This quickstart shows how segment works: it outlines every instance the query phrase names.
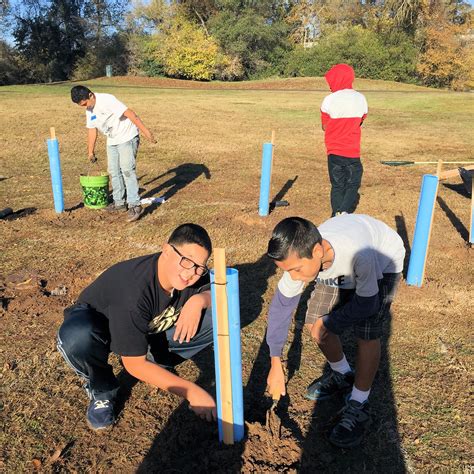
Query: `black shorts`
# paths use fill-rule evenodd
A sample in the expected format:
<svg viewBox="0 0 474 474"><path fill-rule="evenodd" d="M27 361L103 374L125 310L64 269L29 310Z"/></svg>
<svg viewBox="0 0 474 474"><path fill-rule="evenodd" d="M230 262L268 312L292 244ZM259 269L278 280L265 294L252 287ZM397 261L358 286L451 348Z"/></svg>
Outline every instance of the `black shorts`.
<svg viewBox="0 0 474 474"><path fill-rule="evenodd" d="M379 287L380 308L376 314L370 315L365 319L355 321L338 321L335 333L340 334L348 327L353 326L357 337L366 340L379 339L382 334L383 322L387 317L401 278L401 273L388 273L383 275L383 279L378 281ZM353 297L355 290L348 290L317 283L309 299L305 323L312 324L318 319L328 314L333 310L345 304Z"/></svg>

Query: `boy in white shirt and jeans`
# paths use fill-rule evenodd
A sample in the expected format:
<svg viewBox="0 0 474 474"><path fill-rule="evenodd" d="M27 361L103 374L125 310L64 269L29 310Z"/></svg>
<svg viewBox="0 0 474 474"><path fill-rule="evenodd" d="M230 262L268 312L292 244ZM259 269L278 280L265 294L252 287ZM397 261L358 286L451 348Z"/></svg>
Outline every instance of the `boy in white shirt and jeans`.
<svg viewBox="0 0 474 474"><path fill-rule="evenodd" d="M94 93L84 86L79 85L71 88L71 97L72 101L82 107L86 107L86 126L88 130L88 157L91 162L96 162L94 151L97 138L97 130L101 131L107 138L108 171L111 177L113 198L114 202L108 206L107 210L112 211L125 210L125 190L128 207L128 222L137 221L143 213L138 192L138 183L136 173L136 158L139 145L139 130L143 133L145 137L153 143L157 143L152 134L135 113L112 95L103 93Z"/></svg>
<svg viewBox="0 0 474 474"><path fill-rule="evenodd" d="M331 369L329 373L316 380L307 388L306 397L312 400L320 401L341 393L348 394L341 418L330 434L329 440L336 446L345 448L358 445L362 440L369 417L368 397L379 365L381 350L380 337L401 277L405 253L403 242L399 235L384 223L366 215L346 214L329 219L317 228L312 222L299 217L291 217L283 220L275 228L269 242L267 254L284 273L270 305L266 340L270 348L271 367L267 380L270 393L285 394L285 382L281 359L282 351L286 341L292 314L297 305L306 283L315 281L315 287L309 300L305 324L326 358ZM350 327L354 329L358 347L355 373L346 359L339 336Z"/></svg>

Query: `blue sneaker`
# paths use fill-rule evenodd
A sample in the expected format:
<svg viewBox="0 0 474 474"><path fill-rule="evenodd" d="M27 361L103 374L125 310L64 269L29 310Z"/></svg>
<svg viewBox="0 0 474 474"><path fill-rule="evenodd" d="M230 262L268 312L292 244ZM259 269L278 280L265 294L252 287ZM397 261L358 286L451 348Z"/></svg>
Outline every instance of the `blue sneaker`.
<svg viewBox="0 0 474 474"><path fill-rule="evenodd" d="M113 403L109 400L92 400L88 408L87 413L87 421L90 428L94 430L99 430L107 428L113 425L115 421L115 415Z"/></svg>
<svg viewBox="0 0 474 474"><path fill-rule="evenodd" d="M305 396L308 399L318 401L326 399L340 393L347 393L352 388L354 381L354 373L351 371L345 374L344 374L331 370L329 373L324 375L308 386Z"/></svg>
<svg viewBox="0 0 474 474"><path fill-rule="evenodd" d="M370 421L369 404L368 402L361 403L354 400L348 400L344 408L340 411L341 415L341 419L332 431L329 437L329 441L335 446L343 448L348 448L358 446L361 442L365 433L367 425Z"/></svg>

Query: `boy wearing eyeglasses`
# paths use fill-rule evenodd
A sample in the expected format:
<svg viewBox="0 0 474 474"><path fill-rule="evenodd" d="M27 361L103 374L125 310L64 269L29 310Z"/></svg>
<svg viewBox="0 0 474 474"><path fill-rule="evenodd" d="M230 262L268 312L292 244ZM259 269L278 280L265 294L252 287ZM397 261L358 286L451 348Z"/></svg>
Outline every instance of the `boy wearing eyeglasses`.
<svg viewBox="0 0 474 474"><path fill-rule="evenodd" d="M212 328L210 283L206 264L212 250L211 240L206 230L195 224L183 224L174 230L161 252L136 258L115 264L103 273L80 294L77 303L64 311L65 319L58 333L58 349L66 361L85 382L84 386L91 401L87 411L87 422L94 431L106 428L115 423L116 415L114 408L119 384L108 361L109 353L113 352L120 356L124 368L135 378L187 399L191 408L197 415L210 421L216 418L216 406L213 397L197 385L166 370L193 356L212 343Z"/></svg>

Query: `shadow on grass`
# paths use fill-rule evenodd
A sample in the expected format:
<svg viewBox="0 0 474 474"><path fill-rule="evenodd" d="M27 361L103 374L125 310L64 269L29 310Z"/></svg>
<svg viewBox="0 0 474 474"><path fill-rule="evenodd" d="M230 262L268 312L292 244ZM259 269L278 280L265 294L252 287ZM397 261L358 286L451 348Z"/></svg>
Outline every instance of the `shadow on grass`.
<svg viewBox="0 0 474 474"><path fill-rule="evenodd" d="M411 248L407 230L406 222L402 212L401 215L395 216L395 222L398 235L399 234L403 241L406 252L404 261L403 270L403 278L406 279L409 261L411 252Z"/></svg>
<svg viewBox="0 0 474 474"><path fill-rule="evenodd" d="M470 196L466 188L466 185L461 183L462 184L457 184L443 183L443 186L457 193L466 198L470 199Z"/></svg>
<svg viewBox="0 0 474 474"><path fill-rule="evenodd" d="M69 208L65 209L65 212L71 212L80 209L84 207L84 203L82 202L80 202Z"/></svg>
<svg viewBox="0 0 474 474"><path fill-rule="evenodd" d="M277 202L282 200L288 191L289 191L296 181L298 177L296 174L295 178L287 180L287 181L281 189L275 196L270 203L269 208L269 213L272 213L277 206L276 205Z"/></svg>
<svg viewBox="0 0 474 474"><path fill-rule="evenodd" d="M344 397L322 401L314 405L310 426L303 445L300 467L298 472L304 474L318 472L369 472L402 473L407 472L399 435L396 404L394 399L391 375L389 344L391 329L391 313L386 322L382 339L381 363L372 388L370 399L372 418L366 432L365 437L360 446L349 449L344 449L333 446L328 439L330 433L338 420L338 412L344 405ZM351 364L355 359L356 347L353 336L343 335L342 341L347 358ZM327 363L322 372L330 371ZM318 376L323 374L314 374Z"/></svg>
<svg viewBox="0 0 474 474"><path fill-rule="evenodd" d="M14 212L3 217L2 220L9 221L21 219L28 216L33 214L37 212L37 208L33 207L29 207L29 208L20 209Z"/></svg>
<svg viewBox="0 0 474 474"><path fill-rule="evenodd" d="M246 439L231 446L222 445L218 441L217 423L205 423L188 410L188 402L182 402L169 418L165 427L160 431L138 469L136 473L171 472L240 472L242 465L242 454L245 447ZM268 278L275 273L275 265L263 254L255 263L236 265L239 275L241 322L242 328L250 324L261 314L264 295L268 284ZM269 359L266 343L262 341L248 384L244 389L244 410L245 420L265 419L266 406L262 405L262 400L265 389L265 382ZM199 369L199 378L194 382L215 396L214 356L211 348L207 348L192 359Z"/></svg>
<svg viewBox="0 0 474 474"><path fill-rule="evenodd" d="M158 176L144 183L144 187L156 182L163 177L175 174L164 182L147 191L141 196L142 198L159 197L163 197L168 200L203 174L207 180L211 179L211 175L209 169L204 164L186 163L177 166ZM146 207L143 215L151 214L161 203L153 204Z"/></svg>
<svg viewBox="0 0 474 474"><path fill-rule="evenodd" d="M439 195L437 200L441 208L444 212L456 230L457 230L461 237L465 242L469 242L469 232L465 226Z"/></svg>

